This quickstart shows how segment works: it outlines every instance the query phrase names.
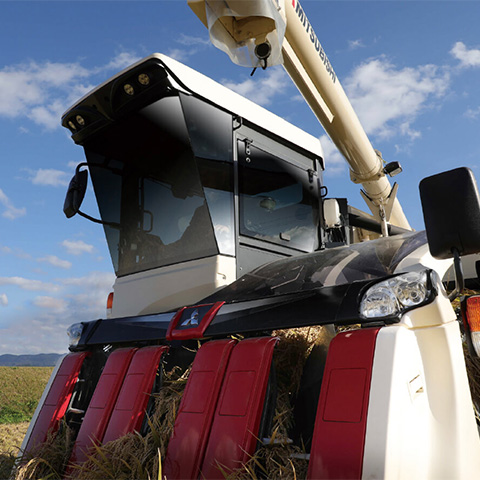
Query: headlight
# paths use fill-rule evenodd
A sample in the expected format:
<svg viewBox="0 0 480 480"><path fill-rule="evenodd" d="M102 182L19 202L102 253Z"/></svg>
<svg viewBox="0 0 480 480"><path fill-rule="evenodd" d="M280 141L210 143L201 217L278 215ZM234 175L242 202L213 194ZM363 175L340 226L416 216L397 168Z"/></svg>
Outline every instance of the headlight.
<svg viewBox="0 0 480 480"><path fill-rule="evenodd" d="M378 283L369 288L363 296L360 305L360 315L364 318L378 318L398 315L409 309L420 305L429 300L431 292L429 285L429 277L427 271L421 272L412 272L400 275Z"/></svg>
<svg viewBox="0 0 480 480"><path fill-rule="evenodd" d="M67 330L67 334L69 338L69 347L73 347L77 346L82 334L83 330L83 324L81 323L75 323L77 324L72 324Z"/></svg>

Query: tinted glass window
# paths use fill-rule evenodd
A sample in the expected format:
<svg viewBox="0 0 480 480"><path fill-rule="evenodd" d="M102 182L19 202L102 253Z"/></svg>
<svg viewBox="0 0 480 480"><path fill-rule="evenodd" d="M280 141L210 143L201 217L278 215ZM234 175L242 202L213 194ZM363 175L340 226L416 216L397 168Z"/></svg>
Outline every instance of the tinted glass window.
<svg viewBox="0 0 480 480"><path fill-rule="evenodd" d="M238 140L239 165L240 234L246 236L275 243L304 251L312 251L317 248L318 202L316 195L316 184L310 180L307 172L300 168L252 145L246 146L245 142Z"/></svg>
<svg viewBox="0 0 480 480"><path fill-rule="evenodd" d="M218 251L198 171L188 139L188 135L178 97L169 97L161 100L106 130L97 138L85 147L100 212L103 220L119 223L120 227L105 226L105 231L115 269L119 276L157 267L217 254Z"/></svg>
<svg viewBox="0 0 480 480"><path fill-rule="evenodd" d="M180 93L180 98L185 117L191 144L195 156L211 218L218 247L220 254L235 255L234 207L233 202L233 158L232 149L233 135L231 114L227 113L192 96Z"/></svg>
<svg viewBox="0 0 480 480"><path fill-rule="evenodd" d="M197 164L200 174L211 218L218 247L221 254L230 255L235 255L235 237L234 216L233 193L233 163L216 161L197 158Z"/></svg>
<svg viewBox="0 0 480 480"><path fill-rule="evenodd" d="M232 161L232 115L225 112L194 97L180 93L181 104L184 111L192 148L195 155L200 158L224 161Z"/></svg>

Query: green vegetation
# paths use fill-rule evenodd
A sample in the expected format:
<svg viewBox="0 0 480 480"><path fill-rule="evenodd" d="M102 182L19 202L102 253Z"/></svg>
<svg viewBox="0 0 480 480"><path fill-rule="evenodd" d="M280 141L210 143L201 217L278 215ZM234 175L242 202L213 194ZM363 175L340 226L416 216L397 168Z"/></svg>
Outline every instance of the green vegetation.
<svg viewBox="0 0 480 480"><path fill-rule="evenodd" d="M53 369L52 367L0 367L0 424L12 424L30 421L40 398L47 383Z"/></svg>
<svg viewBox="0 0 480 480"><path fill-rule="evenodd" d="M0 367L0 479L8 478L18 452L36 407L53 369L52 367Z"/></svg>

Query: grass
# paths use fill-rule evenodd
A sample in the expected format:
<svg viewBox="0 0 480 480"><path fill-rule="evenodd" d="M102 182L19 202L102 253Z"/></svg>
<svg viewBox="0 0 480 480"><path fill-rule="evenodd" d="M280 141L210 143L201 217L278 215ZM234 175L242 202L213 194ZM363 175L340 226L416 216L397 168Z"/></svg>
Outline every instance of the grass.
<svg viewBox="0 0 480 480"><path fill-rule="evenodd" d="M0 367L0 479L8 479L12 468L33 414L53 369L52 367Z"/></svg>
<svg viewBox="0 0 480 480"><path fill-rule="evenodd" d="M28 422L32 417L36 407L50 376L53 369L52 367L0 367L0 424L16 424L22 422Z"/></svg>

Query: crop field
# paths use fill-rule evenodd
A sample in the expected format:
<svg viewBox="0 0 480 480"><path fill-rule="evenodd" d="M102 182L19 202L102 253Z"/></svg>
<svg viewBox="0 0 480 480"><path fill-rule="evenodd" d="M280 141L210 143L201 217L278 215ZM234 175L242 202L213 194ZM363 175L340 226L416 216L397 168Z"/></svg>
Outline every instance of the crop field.
<svg viewBox="0 0 480 480"><path fill-rule="evenodd" d="M39 400L53 369L52 367L0 367L0 479L7 478L9 473L10 467L17 453Z"/></svg>
<svg viewBox="0 0 480 480"><path fill-rule="evenodd" d="M22 422L28 422L31 418L47 382L53 369L52 367L0 367L0 424L14 424Z"/></svg>

